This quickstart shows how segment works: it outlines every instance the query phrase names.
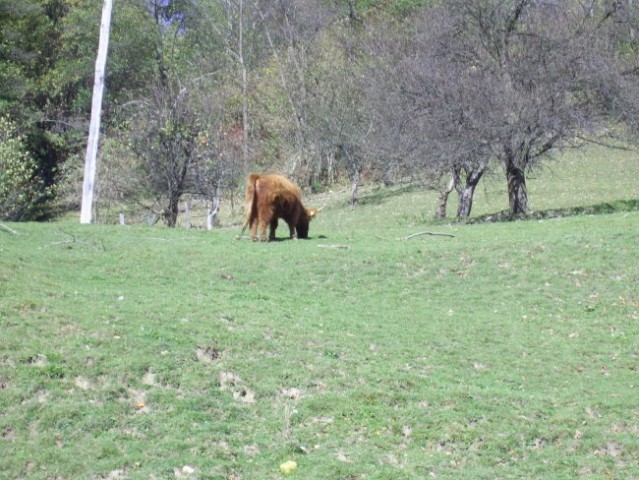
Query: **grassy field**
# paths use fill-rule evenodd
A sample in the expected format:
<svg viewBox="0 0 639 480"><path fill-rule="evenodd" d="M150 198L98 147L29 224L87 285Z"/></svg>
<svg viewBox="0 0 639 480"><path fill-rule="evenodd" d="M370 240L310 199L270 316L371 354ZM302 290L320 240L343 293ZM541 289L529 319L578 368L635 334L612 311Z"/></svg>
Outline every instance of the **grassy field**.
<svg viewBox="0 0 639 480"><path fill-rule="evenodd" d="M259 244L235 240L238 228L174 230L141 226L80 226L74 219L44 224L6 224L0 232L0 479L281 479L280 464L292 459L299 466L288 478L323 479L411 479L602 478L639 479L639 211L635 210L528 221L472 224L433 222L435 194L413 190L368 189L360 207L351 209L342 195L308 199L328 206L311 226L311 240ZM605 159L596 151L570 154L529 181L532 209L571 208L639 198L636 184L639 162L626 151ZM491 214L507 207L501 178L481 185L475 204L475 215ZM583 165L582 181L565 184L575 166ZM452 235L406 237L422 231Z"/></svg>

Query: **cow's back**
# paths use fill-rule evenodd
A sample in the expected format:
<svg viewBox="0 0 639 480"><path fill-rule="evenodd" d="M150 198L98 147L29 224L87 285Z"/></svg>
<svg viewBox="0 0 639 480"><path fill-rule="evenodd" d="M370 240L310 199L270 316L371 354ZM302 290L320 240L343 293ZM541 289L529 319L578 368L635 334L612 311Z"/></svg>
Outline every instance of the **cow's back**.
<svg viewBox="0 0 639 480"><path fill-rule="evenodd" d="M290 198L294 198L301 201L301 190L292 182L282 175L274 174L259 175L256 180L259 185L261 190L270 192L272 199L285 197Z"/></svg>

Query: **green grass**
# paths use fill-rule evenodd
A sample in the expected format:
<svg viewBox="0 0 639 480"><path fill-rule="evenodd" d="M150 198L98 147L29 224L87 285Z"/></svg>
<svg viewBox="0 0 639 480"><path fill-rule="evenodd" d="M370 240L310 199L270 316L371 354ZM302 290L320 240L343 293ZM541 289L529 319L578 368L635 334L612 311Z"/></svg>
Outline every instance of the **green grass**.
<svg viewBox="0 0 639 480"><path fill-rule="evenodd" d="M0 230L0 478L5 479L279 479L279 465L290 458L299 464L291 478L326 479L639 478L639 211L629 211L516 222L468 225L432 223L433 194L411 190L392 195L376 191L355 210L344 206L344 198L333 198L311 228L311 240L262 243L234 240L237 229L173 231L157 227L81 226L72 221L44 224L10 224L19 235ZM618 170L600 176L595 198L576 190L572 204L567 194L551 198L561 161L554 170L530 181L531 199L553 208L571 208L638 198L621 194ZM500 210L504 205L481 196L476 202L477 216ZM402 240L410 234L423 230L454 235L450 237L424 235ZM600 160L582 159L588 169Z"/></svg>

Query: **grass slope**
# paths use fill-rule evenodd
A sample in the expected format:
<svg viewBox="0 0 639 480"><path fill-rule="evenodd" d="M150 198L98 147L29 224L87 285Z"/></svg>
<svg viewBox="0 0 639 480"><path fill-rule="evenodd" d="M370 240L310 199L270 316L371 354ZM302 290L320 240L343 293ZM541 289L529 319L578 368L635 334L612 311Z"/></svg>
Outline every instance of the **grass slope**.
<svg viewBox="0 0 639 480"><path fill-rule="evenodd" d="M639 478L639 290L639 211L495 224L424 224L412 207L401 208L416 192L365 203L355 210L331 203L311 227L311 240L257 244L234 240L236 230L190 231L146 227L82 226L70 222L10 225L19 235L0 230L0 479L279 479L279 464L292 458L300 466L290 477L320 479ZM455 235L450 237L424 235L403 240L407 235L424 230Z"/></svg>

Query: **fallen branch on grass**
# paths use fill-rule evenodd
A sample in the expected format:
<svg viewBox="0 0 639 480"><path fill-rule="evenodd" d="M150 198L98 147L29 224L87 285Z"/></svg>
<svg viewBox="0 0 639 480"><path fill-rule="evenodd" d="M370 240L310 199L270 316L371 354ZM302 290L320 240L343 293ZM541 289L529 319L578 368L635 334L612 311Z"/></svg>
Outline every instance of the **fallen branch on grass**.
<svg viewBox="0 0 639 480"><path fill-rule="evenodd" d="M92 243L76 239L76 236L71 233L59 228L60 231L65 234L70 236L72 240L65 240L57 242L52 242L52 245L62 245L79 244L86 245L98 251L100 250L105 251L107 250L101 240L100 243L101 248L100 248ZM70 246L67 248L71 248Z"/></svg>
<svg viewBox="0 0 639 480"><path fill-rule="evenodd" d="M403 240L408 240L415 237L419 236L424 235L438 236L455 237L455 235L445 233L441 233L431 232L423 231L425 232L419 232L415 233L403 238Z"/></svg>
<svg viewBox="0 0 639 480"><path fill-rule="evenodd" d="M20 235L16 230L12 229L4 224L0 223L0 227L5 230L15 235Z"/></svg>
<svg viewBox="0 0 639 480"><path fill-rule="evenodd" d="M326 248L343 249L347 249L350 247L347 245L334 245L318 244L317 247L320 248Z"/></svg>

